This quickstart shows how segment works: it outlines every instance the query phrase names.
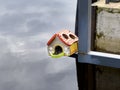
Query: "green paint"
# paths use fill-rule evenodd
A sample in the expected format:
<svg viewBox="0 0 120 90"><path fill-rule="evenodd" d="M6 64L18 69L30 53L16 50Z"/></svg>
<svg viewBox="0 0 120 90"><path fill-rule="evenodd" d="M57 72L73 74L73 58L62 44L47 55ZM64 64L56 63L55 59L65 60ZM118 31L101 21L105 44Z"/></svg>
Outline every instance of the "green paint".
<svg viewBox="0 0 120 90"><path fill-rule="evenodd" d="M59 58L63 56L64 56L64 52L63 52L59 54L51 54L51 57L54 58Z"/></svg>

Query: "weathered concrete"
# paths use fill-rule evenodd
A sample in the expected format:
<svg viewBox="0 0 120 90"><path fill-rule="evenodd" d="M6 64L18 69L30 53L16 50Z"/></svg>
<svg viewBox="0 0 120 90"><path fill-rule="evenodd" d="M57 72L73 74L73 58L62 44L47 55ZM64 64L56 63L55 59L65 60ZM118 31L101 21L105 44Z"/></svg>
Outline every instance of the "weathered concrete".
<svg viewBox="0 0 120 90"><path fill-rule="evenodd" d="M95 44L95 48L97 51L113 53L118 54L120 54L120 9L113 8L99 7L98 6L97 14L97 18L96 35ZM96 90L120 90L120 69L111 68L102 66L97 66L96 69Z"/></svg>
<svg viewBox="0 0 120 90"><path fill-rule="evenodd" d="M115 3L115 2L111 2L108 4L105 3L105 0L99 0L96 2L92 4L92 6L98 6L98 7L102 7L102 8L114 8L114 9L120 9L120 2L117 2ZM113 1L113 0L112 0ZM115 0L114 1L115 1Z"/></svg>
<svg viewBox="0 0 120 90"><path fill-rule="evenodd" d="M120 54L120 9L103 8L102 8L98 8L97 14L98 12L97 18L96 37L95 44L95 48L97 51L108 52L118 54Z"/></svg>
<svg viewBox="0 0 120 90"><path fill-rule="evenodd" d="M92 6L97 6L98 8L97 12L97 16L96 33L95 46L95 50L103 52L113 53L115 54L119 54L120 56L120 1L119 3L115 3L105 4L105 0L99 0L99 1L93 4ZM96 90L120 90L120 69L107 67L103 66L96 66ZM114 61L113 62L114 64Z"/></svg>

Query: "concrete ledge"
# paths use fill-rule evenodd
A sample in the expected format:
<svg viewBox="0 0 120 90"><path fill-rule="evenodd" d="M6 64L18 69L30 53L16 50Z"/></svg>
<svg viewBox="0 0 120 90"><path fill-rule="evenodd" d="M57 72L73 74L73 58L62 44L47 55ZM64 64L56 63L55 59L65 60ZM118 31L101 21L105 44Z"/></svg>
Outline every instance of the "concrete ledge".
<svg viewBox="0 0 120 90"><path fill-rule="evenodd" d="M92 4L92 6L96 6L106 8L111 8L120 9L120 2L115 3L111 3L111 1L109 4L105 4L105 0L101 0L99 1L98 1Z"/></svg>

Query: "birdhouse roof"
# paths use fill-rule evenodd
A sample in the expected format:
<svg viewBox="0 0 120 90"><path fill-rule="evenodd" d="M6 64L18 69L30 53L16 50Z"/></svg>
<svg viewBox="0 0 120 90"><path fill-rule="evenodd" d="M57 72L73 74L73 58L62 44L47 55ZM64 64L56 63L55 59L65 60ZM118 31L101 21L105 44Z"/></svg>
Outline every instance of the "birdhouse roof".
<svg viewBox="0 0 120 90"><path fill-rule="evenodd" d="M50 45L55 38L57 37L65 44L69 46L73 44L74 42L78 41L78 37L73 33L68 30L63 30L59 32L55 34L54 34L48 42L47 45Z"/></svg>

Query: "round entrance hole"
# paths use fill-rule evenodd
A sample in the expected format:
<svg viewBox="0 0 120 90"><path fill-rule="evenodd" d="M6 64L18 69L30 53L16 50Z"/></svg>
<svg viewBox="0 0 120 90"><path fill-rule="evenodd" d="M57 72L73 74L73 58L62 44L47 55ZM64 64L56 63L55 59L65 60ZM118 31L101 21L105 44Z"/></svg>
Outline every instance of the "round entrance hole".
<svg viewBox="0 0 120 90"><path fill-rule="evenodd" d="M55 50L54 54L56 55L59 54L63 52L63 50L61 46L57 46L56 45Z"/></svg>
<svg viewBox="0 0 120 90"><path fill-rule="evenodd" d="M75 39L76 37L74 35L70 34L69 33L70 38Z"/></svg>
<svg viewBox="0 0 120 90"><path fill-rule="evenodd" d="M62 36L66 39L68 39L68 36L66 34L62 34Z"/></svg>

